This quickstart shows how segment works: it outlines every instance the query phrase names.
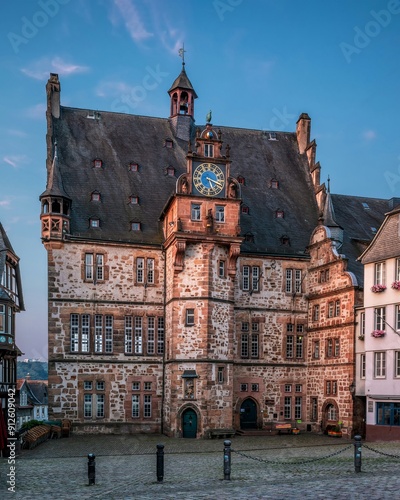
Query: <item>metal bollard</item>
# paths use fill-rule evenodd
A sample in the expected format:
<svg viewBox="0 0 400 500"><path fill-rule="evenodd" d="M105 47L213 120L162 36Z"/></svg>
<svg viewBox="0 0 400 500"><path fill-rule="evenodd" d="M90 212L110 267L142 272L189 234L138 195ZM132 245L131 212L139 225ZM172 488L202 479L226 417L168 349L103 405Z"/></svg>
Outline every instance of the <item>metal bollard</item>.
<svg viewBox="0 0 400 500"><path fill-rule="evenodd" d="M359 435L355 435L354 438L355 442L354 443L354 461L355 471L356 473L361 472L361 465L362 461L361 450L361 436Z"/></svg>
<svg viewBox="0 0 400 500"><path fill-rule="evenodd" d="M88 454L88 474L89 486L91 485L95 485L95 456L93 453L89 453L91 454Z"/></svg>
<svg viewBox="0 0 400 500"><path fill-rule="evenodd" d="M230 480L231 468L231 441L229 440L225 440L224 443L224 480Z"/></svg>
<svg viewBox="0 0 400 500"><path fill-rule="evenodd" d="M163 481L164 473L164 445L162 444L157 444L157 479L158 483Z"/></svg>

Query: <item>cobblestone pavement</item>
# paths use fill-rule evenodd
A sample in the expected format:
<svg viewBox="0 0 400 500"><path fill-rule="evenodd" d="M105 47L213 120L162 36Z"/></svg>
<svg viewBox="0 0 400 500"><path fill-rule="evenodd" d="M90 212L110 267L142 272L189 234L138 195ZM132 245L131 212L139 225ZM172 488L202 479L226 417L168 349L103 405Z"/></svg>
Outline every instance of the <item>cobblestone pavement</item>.
<svg viewBox="0 0 400 500"><path fill-rule="evenodd" d="M157 435L101 436L86 435L47 441L32 450L22 450L16 461L16 492L8 492L7 475L11 472L7 458L0 458L0 498L73 500L78 499L152 499L196 500L209 499L236 499L240 500L265 499L282 500L315 499L399 499L400 483L400 443L362 443L362 471L355 474L353 441L308 434L294 436L268 436L248 437L236 436L232 440L231 480L223 480L223 456L224 440L175 439ZM156 482L156 444L164 444L164 481ZM88 486L87 453L94 453L96 457L96 485Z"/></svg>

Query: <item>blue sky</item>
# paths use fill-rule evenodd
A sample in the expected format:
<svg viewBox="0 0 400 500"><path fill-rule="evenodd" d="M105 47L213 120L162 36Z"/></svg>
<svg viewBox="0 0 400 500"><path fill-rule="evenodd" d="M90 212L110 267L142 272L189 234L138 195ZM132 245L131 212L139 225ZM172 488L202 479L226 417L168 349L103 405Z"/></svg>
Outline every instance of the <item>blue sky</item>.
<svg viewBox="0 0 400 500"><path fill-rule="evenodd" d="M47 282L46 253L40 241L39 196L46 186L46 160L45 85L50 72L58 73L61 81L61 104L67 106L166 117L169 113L168 89L182 67L178 52L184 42L187 73L199 97L195 106L196 124L203 124L208 110L213 111L213 124L268 130L294 130L299 113L306 112L312 117L312 136L318 143L317 157L322 167L321 181L331 177L331 192L369 197L388 198L400 195L399 94L400 0L310 0L303 2L295 0L52 0L20 0L1 4L0 29L1 98L0 131L0 218L20 259L26 310L17 319L17 343L27 357L47 359Z"/></svg>

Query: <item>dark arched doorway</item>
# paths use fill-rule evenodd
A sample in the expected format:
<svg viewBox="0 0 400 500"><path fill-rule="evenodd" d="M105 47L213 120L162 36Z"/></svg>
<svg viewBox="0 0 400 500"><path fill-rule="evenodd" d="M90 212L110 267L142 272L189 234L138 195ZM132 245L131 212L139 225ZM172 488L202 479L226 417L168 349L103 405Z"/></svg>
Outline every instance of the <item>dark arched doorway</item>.
<svg viewBox="0 0 400 500"><path fill-rule="evenodd" d="M188 409L183 412L182 417L182 434L184 438L196 438L197 434L197 416L196 412L192 409Z"/></svg>
<svg viewBox="0 0 400 500"><path fill-rule="evenodd" d="M240 409L240 429L257 429L257 406L254 400L250 398L246 398L243 402Z"/></svg>

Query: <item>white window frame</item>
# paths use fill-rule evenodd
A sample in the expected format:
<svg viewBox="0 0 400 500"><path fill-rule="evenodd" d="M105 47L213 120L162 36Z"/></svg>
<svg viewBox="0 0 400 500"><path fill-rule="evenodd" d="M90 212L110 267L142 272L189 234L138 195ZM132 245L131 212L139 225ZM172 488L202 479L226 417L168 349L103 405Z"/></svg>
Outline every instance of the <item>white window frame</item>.
<svg viewBox="0 0 400 500"><path fill-rule="evenodd" d="M394 366L395 372L394 374L395 378L400 378L400 351L395 351L395 361Z"/></svg>
<svg viewBox="0 0 400 500"><path fill-rule="evenodd" d="M384 307L378 307L374 309L374 330L385 330L386 326L386 308Z"/></svg>
<svg viewBox="0 0 400 500"><path fill-rule="evenodd" d="M386 270L385 261L381 261L383 262L375 263L374 274L374 285L385 285L386 283Z"/></svg>
<svg viewBox="0 0 400 500"><path fill-rule="evenodd" d="M366 357L365 353L361 353L360 356L360 379L362 379L362 380L366 378Z"/></svg>
<svg viewBox="0 0 400 500"><path fill-rule="evenodd" d="M210 158L214 157L214 145L212 144L205 143L204 146L204 156L206 157L210 157Z"/></svg>
<svg viewBox="0 0 400 500"><path fill-rule="evenodd" d="M376 351L378 352L374 352L374 378L377 379L385 379L386 377L386 352L384 351Z"/></svg>
<svg viewBox="0 0 400 500"><path fill-rule="evenodd" d="M125 353L128 354L132 354L132 348L133 344L132 343L133 339L132 335L133 331L133 323L132 316L125 316L124 325L124 337Z"/></svg>
<svg viewBox="0 0 400 500"><path fill-rule="evenodd" d="M201 219L201 204L197 203L192 203L191 206L191 220L194 221L200 221Z"/></svg>
<svg viewBox="0 0 400 500"><path fill-rule="evenodd" d="M216 205L215 219L217 223L224 223L225 221L225 206L221 205Z"/></svg>

